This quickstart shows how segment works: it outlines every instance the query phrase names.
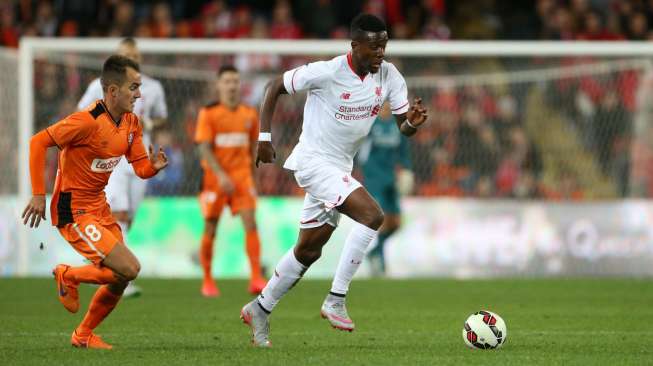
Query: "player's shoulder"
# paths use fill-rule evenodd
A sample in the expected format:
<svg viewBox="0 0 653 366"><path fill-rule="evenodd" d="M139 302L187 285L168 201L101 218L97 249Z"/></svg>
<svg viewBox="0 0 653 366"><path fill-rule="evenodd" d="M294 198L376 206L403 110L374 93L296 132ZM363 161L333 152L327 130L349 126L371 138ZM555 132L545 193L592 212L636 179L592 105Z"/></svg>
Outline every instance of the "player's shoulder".
<svg viewBox="0 0 653 366"><path fill-rule="evenodd" d="M401 75L401 74L395 65L389 61L383 60L382 65L382 71L388 75L389 76Z"/></svg>
<svg viewBox="0 0 653 366"><path fill-rule="evenodd" d="M73 123L77 127L86 130L92 130L97 128L98 124L97 120L105 111L103 104L98 100L93 103L84 109L79 111L74 112L67 116L62 120L69 123Z"/></svg>
<svg viewBox="0 0 653 366"><path fill-rule="evenodd" d="M215 111L221 109L221 104L219 101L215 100L208 103L200 108L206 111Z"/></svg>
<svg viewBox="0 0 653 366"><path fill-rule="evenodd" d="M304 66L310 66L311 70L316 73L327 74L332 74L340 70L343 66L343 59L346 66L346 56L342 55L341 56L337 56L329 60L324 60L316 61L309 63Z"/></svg>
<svg viewBox="0 0 653 366"><path fill-rule="evenodd" d="M94 79L88 84L88 88L91 89L101 89L101 80L99 77Z"/></svg>
<svg viewBox="0 0 653 366"><path fill-rule="evenodd" d="M244 103L240 103L240 108L244 114L256 114L257 112L256 108L248 104Z"/></svg>
<svg viewBox="0 0 653 366"><path fill-rule="evenodd" d="M144 74L141 74L141 80L143 84L147 84L152 87L159 89L163 89L162 84L159 80Z"/></svg>

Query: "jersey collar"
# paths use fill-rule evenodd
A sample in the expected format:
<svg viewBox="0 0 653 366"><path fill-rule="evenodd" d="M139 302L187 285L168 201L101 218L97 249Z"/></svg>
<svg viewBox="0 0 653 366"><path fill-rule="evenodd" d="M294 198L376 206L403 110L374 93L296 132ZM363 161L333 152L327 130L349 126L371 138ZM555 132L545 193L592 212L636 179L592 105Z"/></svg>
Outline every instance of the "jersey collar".
<svg viewBox="0 0 653 366"><path fill-rule="evenodd" d="M109 119L117 126L115 127L119 127L122 119L122 116L120 116L120 118L117 122L114 118L109 111L109 110L104 102L105 101L101 99L99 102L102 106L104 109L104 110L109 117Z"/></svg>
<svg viewBox="0 0 653 366"><path fill-rule="evenodd" d="M352 60L352 56L351 52L348 52L347 55L347 62L350 69L354 74L355 75L360 78L361 81L365 81L364 80L367 75L368 74L362 75L363 76L357 74L354 69Z"/></svg>

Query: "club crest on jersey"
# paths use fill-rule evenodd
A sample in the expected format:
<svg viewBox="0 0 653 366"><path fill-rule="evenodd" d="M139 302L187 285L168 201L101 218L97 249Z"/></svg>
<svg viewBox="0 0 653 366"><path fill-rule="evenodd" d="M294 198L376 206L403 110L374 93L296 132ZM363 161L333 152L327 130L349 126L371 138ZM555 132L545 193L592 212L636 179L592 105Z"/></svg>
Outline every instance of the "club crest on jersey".
<svg viewBox="0 0 653 366"><path fill-rule="evenodd" d="M113 157L106 159L101 159L97 158L92 161L91 165L91 169L93 172L104 173L111 172L118 164L122 157Z"/></svg>
<svg viewBox="0 0 653 366"><path fill-rule="evenodd" d="M351 96L351 93L345 92L343 92L340 97L343 100L349 100L350 96Z"/></svg>
<svg viewBox="0 0 653 366"><path fill-rule="evenodd" d="M133 142L134 138L134 132L130 132L128 136L128 145L131 146Z"/></svg>
<svg viewBox="0 0 653 366"><path fill-rule="evenodd" d="M376 96L381 96L382 94L382 88L379 86L375 88L375 92Z"/></svg>

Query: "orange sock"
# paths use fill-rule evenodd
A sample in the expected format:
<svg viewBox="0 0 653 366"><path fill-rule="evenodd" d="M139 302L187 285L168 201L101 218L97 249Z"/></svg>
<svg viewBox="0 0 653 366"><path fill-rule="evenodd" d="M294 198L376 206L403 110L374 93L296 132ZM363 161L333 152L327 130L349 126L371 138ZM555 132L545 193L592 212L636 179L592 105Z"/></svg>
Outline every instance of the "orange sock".
<svg viewBox="0 0 653 366"><path fill-rule="evenodd" d="M110 291L106 285L100 287L95 293L91 301L87 312L84 318L76 330L77 334L82 337L86 337L108 316L118 303L122 295L117 295Z"/></svg>
<svg viewBox="0 0 653 366"><path fill-rule="evenodd" d="M259 236L256 230L251 230L246 232L246 250L249 260L250 264L251 276L252 279L258 279L263 277L261 270L260 263L260 243Z"/></svg>
<svg viewBox="0 0 653 366"><path fill-rule="evenodd" d="M203 269L204 276L204 280L212 280L211 267L212 259L213 255L213 251L214 243L213 245L214 238L203 234L201 239L200 256L200 262Z"/></svg>
<svg viewBox="0 0 653 366"><path fill-rule="evenodd" d="M101 267L92 264L78 267L71 267L64 273L64 280L76 283L84 283L105 284L116 283L117 281L113 271L107 267L101 266Z"/></svg>

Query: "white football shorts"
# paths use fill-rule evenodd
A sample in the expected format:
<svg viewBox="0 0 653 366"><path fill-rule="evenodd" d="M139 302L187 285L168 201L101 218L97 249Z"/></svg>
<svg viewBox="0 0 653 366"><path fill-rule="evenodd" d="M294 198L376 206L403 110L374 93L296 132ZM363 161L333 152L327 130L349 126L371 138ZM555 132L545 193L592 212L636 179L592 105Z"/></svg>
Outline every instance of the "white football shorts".
<svg viewBox="0 0 653 366"><path fill-rule="evenodd" d="M125 157L123 157L118 164L112 173L105 189L105 193L112 212L122 212L127 211L131 220L145 195L147 182L136 175Z"/></svg>
<svg viewBox="0 0 653 366"><path fill-rule="evenodd" d="M341 205L352 192L362 186L351 174L335 167L325 166L320 166L294 171L294 176L299 186L305 190L306 194L300 220L300 228L312 228L321 226L326 223L336 228L340 219L340 214L336 208Z"/></svg>

